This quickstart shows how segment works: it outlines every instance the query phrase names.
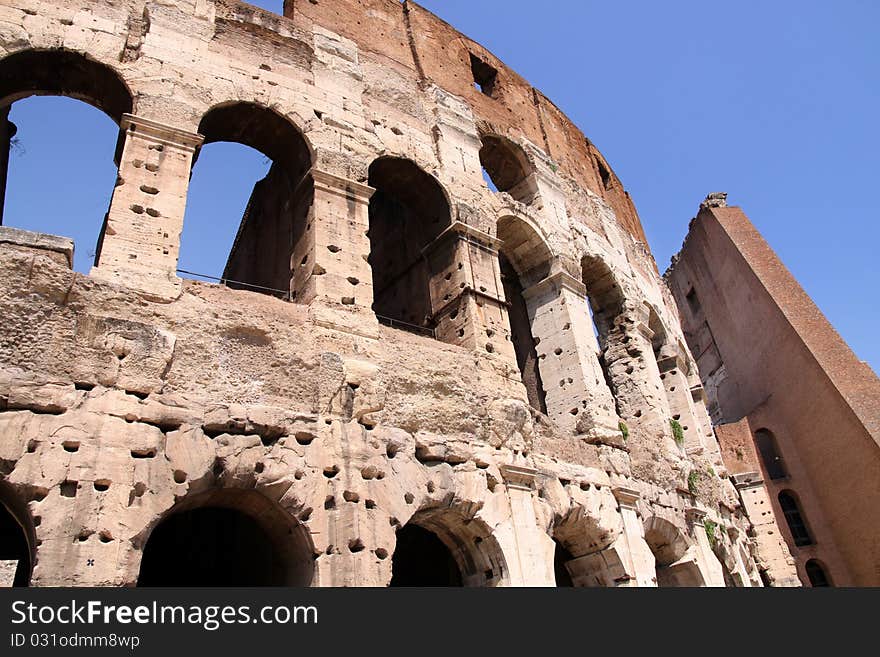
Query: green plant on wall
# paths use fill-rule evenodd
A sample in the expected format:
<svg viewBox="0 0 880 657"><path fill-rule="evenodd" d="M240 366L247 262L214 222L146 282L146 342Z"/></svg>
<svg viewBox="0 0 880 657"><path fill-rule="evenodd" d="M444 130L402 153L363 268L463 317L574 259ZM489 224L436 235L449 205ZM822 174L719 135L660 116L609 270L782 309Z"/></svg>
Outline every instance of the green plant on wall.
<svg viewBox="0 0 880 657"><path fill-rule="evenodd" d="M675 419L670 420L671 429L672 427L673 438L677 445L682 446L684 443L684 434L682 425Z"/></svg>
<svg viewBox="0 0 880 657"><path fill-rule="evenodd" d="M626 441L629 435L629 431L627 426L625 422L620 421L618 427L622 435L623 440Z"/></svg>
<svg viewBox="0 0 880 657"><path fill-rule="evenodd" d="M696 470L692 470L689 474L687 479L688 491L692 494L696 494L697 490L697 485L700 477L700 473Z"/></svg>
<svg viewBox="0 0 880 657"><path fill-rule="evenodd" d="M710 544L713 550L716 548L716 543L717 539L716 535L717 523L709 519L705 519L703 524Z"/></svg>

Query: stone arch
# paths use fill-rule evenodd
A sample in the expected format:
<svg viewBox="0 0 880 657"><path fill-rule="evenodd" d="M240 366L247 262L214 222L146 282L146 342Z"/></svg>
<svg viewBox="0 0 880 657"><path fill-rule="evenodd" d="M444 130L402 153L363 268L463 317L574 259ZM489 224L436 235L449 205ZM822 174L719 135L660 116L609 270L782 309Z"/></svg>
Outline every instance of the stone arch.
<svg viewBox="0 0 880 657"><path fill-rule="evenodd" d="M620 529L607 526L584 506L576 503L564 516L558 516L551 530L555 546L554 565L557 586L592 587L607 587L614 586L615 582L627 576L624 560L613 545L620 534Z"/></svg>
<svg viewBox="0 0 880 657"><path fill-rule="evenodd" d="M411 160L394 157L380 157L370 164L367 184L376 190L369 201L369 225L370 253L368 260L372 270L373 286L373 310L383 323L431 334L436 323L435 314L444 309L442 299L432 300L435 279L451 268L455 251L455 240L437 240L451 224L451 211L448 195L440 183Z"/></svg>
<svg viewBox="0 0 880 657"><path fill-rule="evenodd" d="M135 97L126 83L114 69L84 54L75 51L60 49L28 49L19 51L0 59L0 225L3 221L10 148L17 129L8 119L11 106L17 101L33 96L62 96L81 101L103 112L119 127L124 115L133 113ZM104 217L98 216L93 219L97 234L95 240L95 264L99 260L104 231L103 227L97 228ZM108 160L112 157L118 167L118 148L108 152ZM60 233L63 229L55 230L53 225L51 231Z"/></svg>
<svg viewBox="0 0 880 657"><path fill-rule="evenodd" d="M497 191L507 193L515 200L528 205L537 197L538 189L534 175L535 169L523 149L508 138L496 134L486 133L481 135L481 147L479 153L479 157L482 168Z"/></svg>
<svg viewBox="0 0 880 657"><path fill-rule="evenodd" d="M510 338L513 345L517 363L531 406L537 410L547 414L546 395L541 378L535 338L532 328L537 309L525 292L530 286L543 280L549 275L553 260L552 251L538 229L525 219L507 214L497 221L497 236L499 240L499 266L509 322Z"/></svg>
<svg viewBox="0 0 880 657"><path fill-rule="evenodd" d="M186 496L131 541L137 546L142 546L137 585L142 586L310 586L314 576L314 548L310 535L304 525L267 496L254 489L218 488Z"/></svg>
<svg viewBox="0 0 880 657"><path fill-rule="evenodd" d="M313 148L299 127L274 109L258 103L245 101L228 101L212 106L201 118L197 131L205 138L193 160L193 172L197 173L199 155L206 146L219 142L233 142L253 149L272 161L267 175L255 184L235 235L221 278L230 287L266 293L285 298L294 298L311 273L310 255L314 191L313 181L309 175L315 159ZM186 250L187 227L185 222L181 248Z"/></svg>
<svg viewBox="0 0 880 657"><path fill-rule="evenodd" d="M509 572L503 552L490 527L482 520L466 515L453 506L426 508L415 513L406 524L397 531L398 542L392 558L392 573L391 586L408 586L431 585L490 587L508 584ZM431 547L431 554L434 559L448 559L438 567L452 569L449 579L444 582L435 578L418 579L428 574L421 570L428 566L438 566L436 562L427 565L423 560L424 553L417 552L412 548L428 544L432 537L445 548L445 553ZM408 527L417 527L418 531L408 535ZM415 540L408 541L417 533Z"/></svg>
<svg viewBox="0 0 880 657"><path fill-rule="evenodd" d="M601 347L615 326L615 320L623 313L625 298L617 277L611 268L600 256L588 254L581 258L581 276L589 300Z"/></svg>
<svg viewBox="0 0 880 657"><path fill-rule="evenodd" d="M13 488L0 480L0 587L8 586L23 587L29 586L34 565L36 561L36 542L34 521L29 512L26 503L22 501Z"/></svg>
<svg viewBox="0 0 880 657"><path fill-rule="evenodd" d="M656 578L658 587L692 587L705 586L705 580L697 563L691 543L683 531L671 522L658 516L651 516L644 521L644 538L655 558Z"/></svg>
<svg viewBox="0 0 880 657"><path fill-rule="evenodd" d="M11 54L0 60L0 109L16 101L34 95L51 95L64 96L83 101L103 111L118 125L123 115L134 111L134 96L126 83L114 69L86 55L66 49L28 49Z"/></svg>

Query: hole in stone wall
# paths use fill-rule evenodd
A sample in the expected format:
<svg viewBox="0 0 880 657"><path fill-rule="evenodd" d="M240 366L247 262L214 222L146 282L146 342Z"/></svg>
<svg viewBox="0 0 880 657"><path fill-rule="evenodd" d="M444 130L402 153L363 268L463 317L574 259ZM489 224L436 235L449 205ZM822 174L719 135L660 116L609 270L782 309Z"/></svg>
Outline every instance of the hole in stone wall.
<svg viewBox="0 0 880 657"><path fill-rule="evenodd" d="M470 65L475 88L482 93L490 97L495 97L497 78L497 70L486 62L476 56L472 53L469 53Z"/></svg>

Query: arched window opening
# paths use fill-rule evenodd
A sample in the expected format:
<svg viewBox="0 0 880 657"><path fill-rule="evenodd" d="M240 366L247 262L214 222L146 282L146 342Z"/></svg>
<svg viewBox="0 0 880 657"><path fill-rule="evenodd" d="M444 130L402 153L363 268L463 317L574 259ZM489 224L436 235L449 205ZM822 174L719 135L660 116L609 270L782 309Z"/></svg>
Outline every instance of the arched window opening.
<svg viewBox="0 0 880 657"><path fill-rule="evenodd" d="M12 495L4 490L0 490L4 497L0 501L0 588L9 587L27 587L30 583L32 564L33 524L27 521L28 517L24 504L16 504Z"/></svg>
<svg viewBox="0 0 880 657"><path fill-rule="evenodd" d="M218 106L208 111L201 120L198 131L206 138L195 159L181 241L179 268L184 276L220 280L232 288L248 290L294 300L311 273L311 225L313 186L308 174L312 165L312 153L303 135L295 125L273 110L253 103L237 102Z"/></svg>
<svg viewBox="0 0 880 657"><path fill-rule="evenodd" d="M681 530L667 520L654 516L645 521L645 540L655 558L656 577L658 587L700 587L705 586L705 581L694 558L689 554L689 544Z"/></svg>
<svg viewBox="0 0 880 657"><path fill-rule="evenodd" d="M398 327L432 334L435 324L434 313L442 309L432 307L431 280L433 271L443 271L451 267L453 251L438 251L433 257L441 260L431 263L425 251L451 223L449 203L439 183L409 160L384 156L373 162L369 169L368 184L376 190L370 199L369 210L370 263L372 270L374 298L373 309L380 322Z"/></svg>
<svg viewBox="0 0 880 657"><path fill-rule="evenodd" d="M309 586L312 580L313 564L311 542L303 526L274 503L255 491L223 490L181 504L153 529L143 550L138 586Z"/></svg>
<svg viewBox="0 0 880 657"><path fill-rule="evenodd" d="M816 559L810 559L805 563L804 567L811 586L814 587L831 587L831 582L823 565Z"/></svg>
<svg viewBox="0 0 880 657"><path fill-rule="evenodd" d="M782 458L779 451L777 442L772 432L766 429L760 429L755 432L755 439L760 457L768 476L772 480L777 480L787 477L787 472Z"/></svg>
<svg viewBox="0 0 880 657"><path fill-rule="evenodd" d="M797 547L813 544L813 540L810 532L801 512L799 504L794 494L789 491L781 491L778 496L778 500L794 542Z"/></svg>
<svg viewBox="0 0 880 657"><path fill-rule="evenodd" d="M478 520L465 518L451 508L425 510L418 513L403 527L397 530L397 542L392 559L392 573L391 586L497 586L507 579L507 568L501 549L487 526Z"/></svg>
<svg viewBox="0 0 880 657"><path fill-rule="evenodd" d="M514 217L507 216L499 220L497 227L497 235L500 241L499 265L505 299L508 305L508 316L512 341L518 366L527 392L530 406L543 413L547 413L545 389L540 375L539 364L532 327L532 318L527 301L523 293L525 288L542 280L549 275L552 258L551 252L539 234L525 222Z"/></svg>
<svg viewBox="0 0 880 657"><path fill-rule="evenodd" d="M74 241L74 270L85 274L98 259L104 222L119 168L114 160L119 132L118 126L123 114L132 112L132 97L126 85L112 69L75 52L58 49L22 51L0 60L0 223L16 228L68 237Z"/></svg>
<svg viewBox="0 0 880 657"><path fill-rule="evenodd" d="M652 332L652 336L651 340L654 357L661 372L670 368L664 365L664 362L671 358L672 362L670 366L674 365L675 352L674 347L668 344L667 333L665 328L657 313L653 307L648 306L649 314L648 328Z"/></svg>
<svg viewBox="0 0 880 657"><path fill-rule="evenodd" d="M585 287L597 344L597 356L605 380L613 394L615 390L614 378L610 369L609 350L615 330L615 321L623 311L623 295L610 268L599 257L587 255L581 261L582 281ZM615 396L615 404L619 403Z"/></svg>
<svg viewBox="0 0 880 657"><path fill-rule="evenodd" d="M479 152L479 156L484 176L492 191L508 193L515 200L525 204L531 203L537 195L537 185L534 178L532 166L522 149L510 140L496 135L484 135L481 139L481 148Z"/></svg>

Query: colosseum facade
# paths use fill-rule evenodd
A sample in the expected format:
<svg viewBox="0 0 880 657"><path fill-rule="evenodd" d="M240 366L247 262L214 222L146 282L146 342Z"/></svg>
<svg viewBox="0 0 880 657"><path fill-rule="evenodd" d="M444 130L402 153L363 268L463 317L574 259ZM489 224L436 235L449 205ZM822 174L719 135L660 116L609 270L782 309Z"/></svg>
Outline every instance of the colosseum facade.
<svg viewBox="0 0 880 657"><path fill-rule="evenodd" d="M6 572L33 586L122 586L214 583L334 586L457 584L472 586L749 586L797 584L792 562L776 530L757 534L723 465L693 357L686 344L675 304L657 271L634 206L608 162L552 102L483 48L413 2L393 0L288 0L283 17L232 0L0 0L0 137L4 174L12 127L5 118L12 102L34 94L68 95L101 109L119 125L116 183L90 274L73 272L70 239L0 227L0 497L5 508ZM273 160L269 174L255 186L219 284L183 279L176 268L190 173L202 145L222 140L249 145Z"/></svg>

